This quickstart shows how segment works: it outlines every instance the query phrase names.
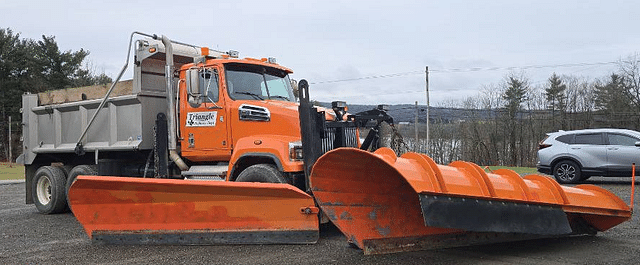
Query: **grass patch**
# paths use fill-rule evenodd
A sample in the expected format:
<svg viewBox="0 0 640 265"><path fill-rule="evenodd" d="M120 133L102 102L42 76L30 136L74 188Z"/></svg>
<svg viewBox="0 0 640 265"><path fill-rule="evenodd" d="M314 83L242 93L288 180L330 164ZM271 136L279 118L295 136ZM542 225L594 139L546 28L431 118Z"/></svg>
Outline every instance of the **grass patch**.
<svg viewBox="0 0 640 265"><path fill-rule="evenodd" d="M10 163L0 163L0 180L15 180L24 179L24 166L16 164Z"/></svg>
<svg viewBox="0 0 640 265"><path fill-rule="evenodd" d="M509 169L514 171L519 174L524 176L525 175L537 174L544 175L544 174L537 172L537 169L533 167L519 167L499 166L490 166L487 168L483 166L482 168L485 169L486 172L490 172L490 170L505 169Z"/></svg>

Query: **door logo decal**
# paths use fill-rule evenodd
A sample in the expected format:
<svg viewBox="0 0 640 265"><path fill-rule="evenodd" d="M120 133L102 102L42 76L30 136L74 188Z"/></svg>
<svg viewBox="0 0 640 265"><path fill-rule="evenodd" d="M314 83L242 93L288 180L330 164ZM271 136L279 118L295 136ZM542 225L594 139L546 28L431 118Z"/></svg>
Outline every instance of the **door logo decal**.
<svg viewBox="0 0 640 265"><path fill-rule="evenodd" d="M211 127L216 125L217 118L217 114L216 110L211 112L191 112L187 113L186 123L186 127L203 127L207 126Z"/></svg>

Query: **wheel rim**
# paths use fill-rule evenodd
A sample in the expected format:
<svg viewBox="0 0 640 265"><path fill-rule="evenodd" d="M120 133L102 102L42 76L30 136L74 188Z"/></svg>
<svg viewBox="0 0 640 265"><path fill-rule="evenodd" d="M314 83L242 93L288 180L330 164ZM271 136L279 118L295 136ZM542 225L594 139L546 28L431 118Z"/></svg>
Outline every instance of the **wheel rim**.
<svg viewBox="0 0 640 265"><path fill-rule="evenodd" d="M47 204L51 201L52 195L51 186L51 182L50 180L46 175L38 180L36 191L38 200L42 205L46 205Z"/></svg>
<svg viewBox="0 0 640 265"><path fill-rule="evenodd" d="M572 165L566 164L561 164L557 171L558 175L559 178L564 181L569 181L574 179L576 175L576 169Z"/></svg>

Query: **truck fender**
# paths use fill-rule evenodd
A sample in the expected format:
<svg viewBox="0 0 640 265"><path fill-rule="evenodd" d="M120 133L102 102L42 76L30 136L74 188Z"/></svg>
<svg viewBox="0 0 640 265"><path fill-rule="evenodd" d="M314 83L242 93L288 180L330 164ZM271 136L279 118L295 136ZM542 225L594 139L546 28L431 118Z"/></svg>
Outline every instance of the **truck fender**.
<svg viewBox="0 0 640 265"><path fill-rule="evenodd" d="M269 153L245 153L238 158L233 165L229 173L229 181L234 181L241 172L247 167L254 164L273 164L279 171L283 172L284 170L282 164L280 160L276 155ZM249 161L253 161L256 163L247 162Z"/></svg>
<svg viewBox="0 0 640 265"><path fill-rule="evenodd" d="M299 138L279 135L253 135L255 136L246 137L238 140L234 147L234 151L230 159L227 179L232 182L240 173L245 168L254 164L264 163L273 164L280 172L303 172L303 161L291 161L289 158L289 143L299 141Z"/></svg>

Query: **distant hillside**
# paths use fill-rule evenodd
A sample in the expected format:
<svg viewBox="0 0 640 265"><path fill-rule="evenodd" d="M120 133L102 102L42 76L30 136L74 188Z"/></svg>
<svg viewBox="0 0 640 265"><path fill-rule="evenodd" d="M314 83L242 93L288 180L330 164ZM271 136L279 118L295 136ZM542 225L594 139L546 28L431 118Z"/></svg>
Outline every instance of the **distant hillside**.
<svg viewBox="0 0 640 265"><path fill-rule="evenodd" d="M481 119L487 119L496 113L496 111L482 110L473 110L452 108L430 107L430 119L432 122L443 123L451 123L465 120L473 115L477 116ZM415 105L407 104L401 104L399 105L390 105L388 113L390 115L394 118L395 123L406 122L414 123L415 119ZM377 107L377 105L362 105L348 104L349 113L356 113L373 109ZM419 123L426 123L426 105L419 105L420 112L418 116ZM320 102L320 105L327 108L331 108L331 103Z"/></svg>

